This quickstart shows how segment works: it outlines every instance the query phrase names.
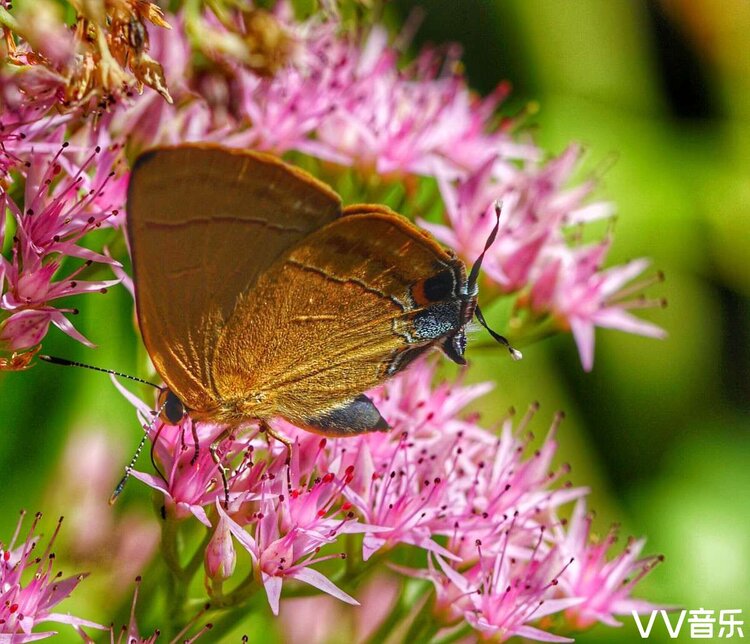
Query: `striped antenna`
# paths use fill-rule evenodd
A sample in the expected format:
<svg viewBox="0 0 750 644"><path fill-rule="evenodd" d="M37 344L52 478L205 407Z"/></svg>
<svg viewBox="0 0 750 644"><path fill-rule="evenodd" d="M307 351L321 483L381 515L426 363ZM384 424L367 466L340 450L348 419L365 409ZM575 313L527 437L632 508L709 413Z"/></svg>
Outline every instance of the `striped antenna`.
<svg viewBox="0 0 750 644"><path fill-rule="evenodd" d="M144 427L144 434L139 443L128 465L125 469L125 473L115 488L109 499L109 505L113 505L124 489L126 484L148 438L151 431L154 427L160 415L164 409L167 403L165 401L156 412L153 419L149 425ZM163 475L159 472L163 479Z"/></svg>
<svg viewBox="0 0 750 644"><path fill-rule="evenodd" d="M97 371L149 385L160 390L163 388L156 384L138 377L122 373L112 370L86 364L58 357L46 355L38 355L39 359L56 365L79 367Z"/></svg>
<svg viewBox="0 0 750 644"><path fill-rule="evenodd" d="M500 227L502 211L502 202L496 201L494 205L496 220L495 224L485 243L484 248L474 263L470 271L467 282L467 291L469 295L474 296L477 294L477 284L484 257L495 241ZM480 308L477 303L474 313L478 321L490 334L497 342L505 346L514 360L518 360L522 359L522 353L513 347L505 337L499 334L489 327Z"/></svg>

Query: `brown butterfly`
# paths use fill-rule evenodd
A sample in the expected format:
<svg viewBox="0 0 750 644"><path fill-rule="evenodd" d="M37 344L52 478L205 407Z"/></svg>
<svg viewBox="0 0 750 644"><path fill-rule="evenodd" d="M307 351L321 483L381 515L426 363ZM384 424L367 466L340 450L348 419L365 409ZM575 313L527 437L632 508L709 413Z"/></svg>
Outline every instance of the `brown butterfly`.
<svg viewBox="0 0 750 644"><path fill-rule="evenodd" d="M164 419L177 424L186 412L191 418L235 426L250 419L265 421L279 416L302 428L329 436L348 436L389 428L365 391L379 385L434 347L458 364L464 364L465 328L475 315L486 326L477 304L477 279L483 253L468 276L463 262L408 220L384 206L367 204L342 207L340 196L311 175L270 155L204 144L158 148L140 155L133 169L128 192L128 236L133 259L138 319L147 351L167 387L162 398ZM507 340L492 332L494 337L508 346ZM496 226L485 251L495 238Z"/></svg>

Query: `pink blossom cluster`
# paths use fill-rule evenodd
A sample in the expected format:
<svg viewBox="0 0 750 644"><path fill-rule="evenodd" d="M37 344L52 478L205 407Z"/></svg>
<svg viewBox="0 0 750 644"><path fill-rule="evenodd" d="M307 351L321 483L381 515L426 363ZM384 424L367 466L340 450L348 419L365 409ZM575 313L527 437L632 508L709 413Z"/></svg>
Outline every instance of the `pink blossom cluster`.
<svg viewBox="0 0 750 644"><path fill-rule="evenodd" d="M47 630L33 630L37 625L52 622L72 626L81 636L84 642L90 643L95 642L83 629L106 630L104 626L92 621L76 617L67 613L53 612L57 605L70 596L87 574L80 574L64 579L61 572L53 573L56 558L52 550L61 528L61 517L43 552L39 552L40 535L36 533L43 515L36 513L25 539L20 539L26 513L22 512L15 531L7 547L0 541L0 641L16 644L41 640L54 636L58 632ZM109 628L112 643L128 642L151 643L157 640L159 632L147 637L140 636L135 616L135 609L138 593L138 587L133 597L129 624L123 627L116 641L114 627ZM212 624L205 624L192 638L179 640L190 644L211 629ZM204 613L200 611L179 636L184 635ZM135 580L140 585L140 577Z"/></svg>
<svg viewBox="0 0 750 644"><path fill-rule="evenodd" d="M104 628L95 623L65 614L52 612L54 608L73 592L85 575L79 575L63 579L61 573L53 573L55 557L51 550L60 527L61 518L43 553L38 553L39 536L35 534L41 515L37 514L25 539L19 541L25 515L22 513L15 532L7 547L0 542L0 640L17 643L34 641L54 635L55 631L31 632L38 623L53 622L95 628Z"/></svg>
<svg viewBox="0 0 750 644"><path fill-rule="evenodd" d="M573 332L584 369L592 370L594 355L594 327L600 326L658 338L666 335L662 329L633 315L630 310L661 306L664 300L648 300L642 294L645 289L662 278L659 273L635 283L630 283L648 268L648 260L640 259L615 267L603 268L611 243L609 233L599 242L570 244L571 232L593 222L612 218L615 209L611 203L586 201L596 186L592 179L574 187L569 185L583 153L578 145L570 145L562 154L545 162L529 161L519 167L498 156L487 160L481 168L455 181L445 174L438 174L441 195L445 206L447 224L419 223L469 261L478 256L496 221L495 207L501 211L499 232L482 265L489 286L505 295L515 295L514 312L529 333L549 320L558 329Z"/></svg>
<svg viewBox="0 0 750 644"><path fill-rule="evenodd" d="M133 596L128 624L122 626L118 632L112 624L109 628L110 644L155 644L159 639L161 632L157 629L149 635L142 635L136 619L136 610L140 586L142 580L140 576L135 578L136 587ZM196 634L185 638L186 633L190 630L205 611L199 611L196 615L177 636L172 639L170 644L175 644L179 641L183 644L192 644L202 636L211 630L213 626L211 623L205 624ZM95 644L96 640L91 637L81 626L86 624L76 624L75 628L85 644Z"/></svg>
<svg viewBox="0 0 750 644"><path fill-rule="evenodd" d="M475 97L457 68L459 61L455 49L446 56L429 48L407 67L400 64L404 53L390 43L387 31L377 24L364 35L344 33L334 16L325 22L316 17L303 24L293 22L285 3L278 3L276 13L278 23L293 44L288 63L271 76L261 75L234 56L218 51L210 45L232 34L209 16L192 29L202 29L201 48L218 63L216 67L198 71L191 67L190 18L169 18L177 28L173 31L151 30L151 51L160 61L175 101L170 107L154 93L144 95L131 108L112 113L110 129L114 132L127 132L142 146L191 140L219 140L225 144L283 153L294 149L321 159L386 175L461 176L480 167L490 157L501 155L505 160L537 158L541 153L532 143L515 141L506 128L494 127L495 111L510 90L506 82L487 98Z"/></svg>
<svg viewBox="0 0 750 644"><path fill-rule="evenodd" d="M261 581L273 613L279 613L282 587L293 580L310 585L351 605L358 600L340 587L344 565L326 567L335 571L326 577L316 565L348 556L347 539L359 534L358 568L387 561L390 550L405 545L426 552L429 564L423 569L397 568L407 575L431 580L435 589L434 618L446 630L467 622L482 636L499 642L515 635L550 641L570 640L538 629L542 618L556 613L567 630L597 623L618 624L615 616L652 608L650 604L629 597L635 583L656 564L657 558L638 558L643 542L629 542L625 550L608 560L613 533L600 543L592 540L591 521L585 510L586 489L570 485L567 465L552 467L560 416L537 448L528 428L534 409L515 425L511 417L503 422L498 435L479 426L477 417L463 415L466 406L489 389L489 384L467 385L445 382L434 387L435 367L423 360L372 395L393 430L352 439L326 440L278 421L273 427L294 440L289 467L286 447L252 427L222 440L222 428L187 418L177 427L154 422L151 428L157 474L135 471L131 474L163 494L166 521L199 520L211 535L204 553L206 581L221 606L223 584L241 576L236 549L245 549L252 561L249 577ZM153 418L147 405L125 392L138 409L140 419L147 428ZM576 501L570 522L563 519L566 506ZM218 459L209 448L218 439ZM226 492L220 470L225 467Z"/></svg>
<svg viewBox="0 0 750 644"><path fill-rule="evenodd" d="M73 325L68 317L78 312L74 307L54 305L55 300L85 293L101 292L118 283L120 279L85 279L95 264L119 268L118 262L78 243L92 230L109 225L124 205L124 178L116 176L117 145L104 150L98 147L82 158L80 149L66 141L58 144L55 152L36 152L33 145L14 158L17 163L15 178L23 180L22 202L13 198L8 189L0 187L0 207L4 211L0 223L0 246L10 245L10 257L0 256L0 348L7 352L22 352L39 346L51 323L87 346L93 346ZM4 213L9 212L14 223L12 237Z"/></svg>

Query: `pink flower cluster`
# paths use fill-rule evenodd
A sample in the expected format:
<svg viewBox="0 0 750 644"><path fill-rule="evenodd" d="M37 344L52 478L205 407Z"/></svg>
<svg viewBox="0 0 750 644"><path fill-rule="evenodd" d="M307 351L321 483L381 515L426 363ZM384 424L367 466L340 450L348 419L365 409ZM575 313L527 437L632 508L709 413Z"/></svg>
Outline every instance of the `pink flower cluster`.
<svg viewBox="0 0 750 644"><path fill-rule="evenodd" d="M406 68L399 63L403 52L390 44L386 30L377 24L364 36L343 33L335 18L323 23L317 17L302 25L292 21L286 3L278 3L274 20L293 45L288 63L269 75L260 75L237 56L222 51L218 41L236 35L207 15L195 26L195 17L169 19L177 28L169 32L151 28L151 51L161 63L175 101L171 107L153 93L142 96L131 108L112 113L109 127L114 133L127 132L142 147L188 140L219 140L225 144L283 153L294 149L327 161L373 171L381 175L435 175L440 172L456 178L479 168L486 159L500 154L505 160L538 158L540 151L530 142L516 142L505 128L493 127L495 110L508 93L508 84L503 82L491 96L482 99L472 94L458 68L457 51L443 57L437 50L426 50ZM201 47L218 65L198 73L190 66L190 31L201 30ZM239 15L235 29L242 29Z"/></svg>
<svg viewBox="0 0 750 644"><path fill-rule="evenodd" d="M484 635L501 641L515 635L552 641L569 641L541 631L534 624L550 613L560 614L570 629L598 621L616 624L615 616L651 607L629 597L634 583L654 565L655 558L637 559L643 542L633 543L612 561L605 556L613 540L592 542L583 498L588 490L567 483L568 466L552 468L559 416L537 449L530 449L534 438L527 431L534 409L515 425L510 417L503 423L498 436L478 425L476 417L462 418L464 407L489 389L489 385L434 384L434 366L422 361L372 395L393 430L352 439L325 440L280 422L273 427L294 439L291 464L287 470L287 448L253 428L221 440L221 428L185 419L178 427L154 423L155 460L163 476L133 471L133 475L163 494L167 520L198 519L212 534L204 555L206 574L216 588L237 574L237 545L249 553L255 578L261 581L274 614L279 612L282 585L292 580L308 584L345 602L356 605L356 599L339 587L340 571L328 578L312 566L327 560L344 558L344 535L361 535L361 567L383 559L392 548L408 544L428 553L428 569L401 569L402 573L431 580L435 587L435 617L445 629L465 621ZM559 508L577 500L571 522L559 519ZM147 406L128 394L144 424L151 415ZM229 502L224 508L224 489L220 467L225 467ZM220 460L211 455L210 445L218 439Z"/></svg>
<svg viewBox="0 0 750 644"><path fill-rule="evenodd" d="M561 155L541 164L535 161L527 162L520 168L499 157L489 158L479 170L457 180L441 173L438 179L447 217L447 226L422 221L423 226L469 261L478 256L496 220L494 209L500 207L501 224L496 241L485 256L483 267L487 280L502 294L516 296L515 311L529 331L549 320L559 329L573 332L584 369L591 370L594 356L594 329L597 325L661 339L665 334L662 329L631 314L630 309L663 306L663 300L648 300L641 294L646 287L663 278L659 275L625 286L649 267L643 258L621 266L602 269L612 240L609 235L597 243L573 245L568 241L572 231L595 221L611 218L615 209L610 203L585 201L595 187L593 180L568 188L570 180L579 163L582 148L572 144Z"/></svg>
<svg viewBox="0 0 750 644"><path fill-rule="evenodd" d="M55 557L51 550L60 527L61 519L44 552L38 556L35 552L40 538L34 534L42 515L37 514L26 538L17 544L25 514L22 513L15 532L7 547L0 542L0 640L17 643L34 641L55 635L54 631L32 633L32 629L39 623L51 621L76 626L85 626L99 629L104 628L95 623L65 614L51 612L53 608L72 593L86 574L62 579L62 573L52 573Z"/></svg>
<svg viewBox="0 0 750 644"><path fill-rule="evenodd" d="M142 580L140 576L135 579L136 586L131 604L130 618L128 624L121 627L115 639L116 631L114 625L110 626L109 631L111 644L155 644L158 640L161 633L157 628L151 635L142 636L136 620L136 609L140 587ZM211 630L213 626L211 623L205 624L194 636L186 637L186 633L190 630L205 611L200 611L175 638L171 639L171 644L175 644L179 641L183 644L192 644L202 636ZM92 638L77 623L75 627L85 644L95 644L96 640Z"/></svg>
<svg viewBox="0 0 750 644"><path fill-rule="evenodd" d="M116 176L115 166L118 150L115 145L103 151L99 146L80 161L81 151L63 141L54 153L37 153L33 146L17 157L16 177L24 180L23 200L19 206L5 188L0 188L0 207L4 211L0 223L0 247L6 243L5 212L9 211L15 223L9 260L0 255L0 348L8 352L21 352L39 346L51 323L80 342L92 346L90 342L76 330L67 316L78 312L74 308L54 306L54 300L84 293L101 292L118 283L120 279L88 280L84 278L94 263L119 267L119 262L78 244L86 234L111 222L124 205L124 179Z"/></svg>

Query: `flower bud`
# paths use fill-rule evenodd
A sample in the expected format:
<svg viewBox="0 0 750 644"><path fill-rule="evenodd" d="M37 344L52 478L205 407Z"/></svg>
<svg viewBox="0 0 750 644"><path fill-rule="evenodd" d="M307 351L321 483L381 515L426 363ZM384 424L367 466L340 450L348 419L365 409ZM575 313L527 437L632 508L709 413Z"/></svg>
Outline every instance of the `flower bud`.
<svg viewBox="0 0 750 644"><path fill-rule="evenodd" d="M0 324L0 347L13 351L25 350L39 344L47 332L51 319L49 312L31 309L16 312Z"/></svg>
<svg viewBox="0 0 750 644"><path fill-rule="evenodd" d="M223 580L227 579L233 574L236 563L236 553L227 520L221 516L211 539L206 549L205 556L205 568L207 576L212 579Z"/></svg>

